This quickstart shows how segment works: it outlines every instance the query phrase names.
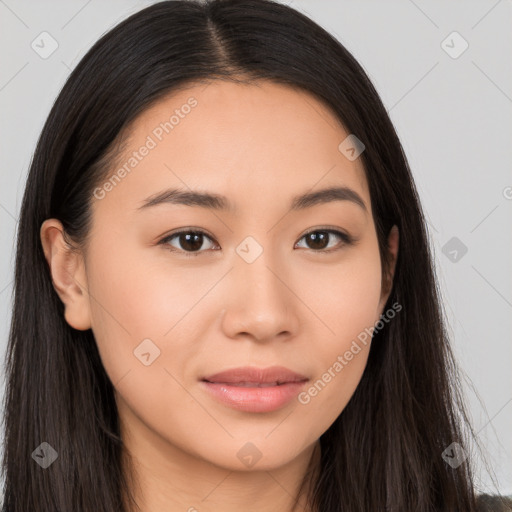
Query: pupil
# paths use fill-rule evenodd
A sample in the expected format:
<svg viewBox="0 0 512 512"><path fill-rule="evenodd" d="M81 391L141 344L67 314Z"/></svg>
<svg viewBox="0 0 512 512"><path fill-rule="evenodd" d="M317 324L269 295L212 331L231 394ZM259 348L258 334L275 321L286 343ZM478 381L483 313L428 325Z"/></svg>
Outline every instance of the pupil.
<svg viewBox="0 0 512 512"><path fill-rule="evenodd" d="M328 233L326 232L317 232L315 233L311 233L307 236L309 236L309 240L313 242L313 247L311 247L311 243L310 242L310 247L314 249L322 249L326 247L327 245ZM317 243L320 242L320 244Z"/></svg>
<svg viewBox="0 0 512 512"><path fill-rule="evenodd" d="M200 249L202 245L202 234L198 233L193 233L195 234L190 234L180 235L180 243L184 249L194 251Z"/></svg>

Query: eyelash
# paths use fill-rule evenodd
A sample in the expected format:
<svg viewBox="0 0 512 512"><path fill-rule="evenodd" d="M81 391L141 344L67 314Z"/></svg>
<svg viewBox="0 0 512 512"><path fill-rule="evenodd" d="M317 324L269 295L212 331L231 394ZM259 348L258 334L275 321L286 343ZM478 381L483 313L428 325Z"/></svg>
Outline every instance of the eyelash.
<svg viewBox="0 0 512 512"><path fill-rule="evenodd" d="M316 250L310 249L308 250L318 253L331 253L340 250L345 246L354 244L357 240L350 235L335 229L323 228L318 228L304 234L298 241L313 233L322 232L336 235L343 241L342 245L338 247L325 250L325 249ZM191 228L179 231L165 237L156 244L161 245L167 245L169 241L183 234L199 234L205 236L212 241L216 243L213 238L208 235L205 231L195 228ZM186 251L169 246L165 248L172 252L181 252L187 257L195 257L206 251Z"/></svg>

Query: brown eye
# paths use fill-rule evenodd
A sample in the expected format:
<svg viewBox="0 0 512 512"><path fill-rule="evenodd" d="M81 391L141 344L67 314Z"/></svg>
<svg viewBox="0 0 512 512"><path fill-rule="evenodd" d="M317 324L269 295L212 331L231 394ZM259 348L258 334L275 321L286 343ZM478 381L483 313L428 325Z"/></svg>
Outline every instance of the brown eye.
<svg viewBox="0 0 512 512"><path fill-rule="evenodd" d="M182 230L164 238L158 243L168 247L172 252L180 252L187 256L196 256L206 251L203 250L205 242L209 240L213 245L210 249L217 247L212 238L202 231L198 230ZM329 229L319 229L305 234L301 239L306 241L306 249L310 249L316 252L322 252L327 253L341 249L343 246L352 244L354 240L351 236L340 231ZM336 237L343 242L336 244L335 241Z"/></svg>
<svg viewBox="0 0 512 512"><path fill-rule="evenodd" d="M316 230L308 233L301 238L305 240L307 245L306 248L314 250L314 251L331 252L331 250L336 250L342 247L336 247L336 245L329 245L334 236L344 241L341 246L352 244L352 238L346 234L336 230Z"/></svg>
<svg viewBox="0 0 512 512"><path fill-rule="evenodd" d="M181 251L187 253L196 253L205 252L200 250L203 246L206 239L211 241L212 239L202 231L180 231L169 236L161 240L161 244L169 245L172 251ZM171 241L175 242L178 246L172 244Z"/></svg>

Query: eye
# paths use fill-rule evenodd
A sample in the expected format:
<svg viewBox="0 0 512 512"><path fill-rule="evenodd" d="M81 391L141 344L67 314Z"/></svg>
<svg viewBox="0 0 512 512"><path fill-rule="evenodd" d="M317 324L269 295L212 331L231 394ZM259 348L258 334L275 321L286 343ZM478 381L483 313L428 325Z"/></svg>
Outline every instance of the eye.
<svg viewBox="0 0 512 512"><path fill-rule="evenodd" d="M176 232L164 238L157 243L160 245L164 245L170 250L174 252L181 252L188 256L196 256L201 253L206 238L212 242L215 247L219 247L213 241L213 239L202 230L189 228L191 229ZM309 247L305 247L317 252L329 253L339 250L344 246L353 244L355 240L352 236L337 230L320 228L303 235L300 240L305 239ZM330 245L333 235L344 242L337 246ZM170 242L178 243L177 247ZM296 246L300 243L299 241Z"/></svg>
<svg viewBox="0 0 512 512"><path fill-rule="evenodd" d="M354 243L354 238L347 234L337 230L329 229L318 229L305 234L301 239L305 239L306 243L310 244L310 247L305 247L312 249L316 252L325 252L329 253L340 249L345 245L350 245ZM336 247L329 244L332 239L332 235L342 240L344 242L340 246Z"/></svg>
<svg viewBox="0 0 512 512"><path fill-rule="evenodd" d="M203 231L194 229L190 229L177 232L162 239L159 243L171 247L167 247L172 251L179 251L183 252L188 256L196 256L196 253L205 252L200 250L203 246L205 238L211 241L213 240ZM170 242L176 240L178 247L173 246Z"/></svg>

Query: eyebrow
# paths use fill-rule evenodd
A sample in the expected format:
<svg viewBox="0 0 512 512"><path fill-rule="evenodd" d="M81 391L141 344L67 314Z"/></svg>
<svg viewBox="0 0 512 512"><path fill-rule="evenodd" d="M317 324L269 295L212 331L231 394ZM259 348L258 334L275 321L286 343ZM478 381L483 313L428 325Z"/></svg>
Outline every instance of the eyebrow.
<svg viewBox="0 0 512 512"><path fill-rule="evenodd" d="M171 204L200 207L214 210L235 211L233 204L224 196L217 194L208 192L190 191L179 189L168 189L146 198L143 203L138 209L139 210L164 204ZM350 188L341 186L326 188L318 191L306 193L293 198L290 205L290 210L297 211L305 209L320 204L324 204L336 201L350 201L362 208L366 214L368 212L364 201L358 193Z"/></svg>

